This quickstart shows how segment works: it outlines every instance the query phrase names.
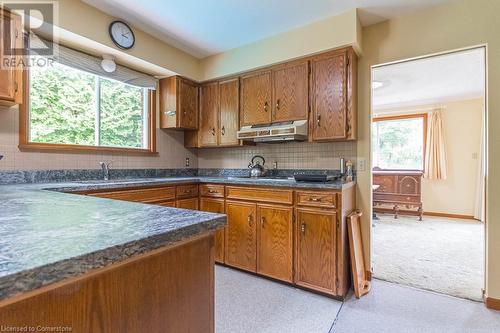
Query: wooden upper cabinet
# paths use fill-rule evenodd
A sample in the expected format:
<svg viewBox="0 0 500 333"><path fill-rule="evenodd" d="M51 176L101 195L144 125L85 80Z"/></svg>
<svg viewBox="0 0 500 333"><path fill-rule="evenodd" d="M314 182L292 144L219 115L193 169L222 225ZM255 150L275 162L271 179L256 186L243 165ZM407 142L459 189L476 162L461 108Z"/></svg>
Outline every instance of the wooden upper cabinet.
<svg viewBox="0 0 500 333"><path fill-rule="evenodd" d="M1 42L0 51L0 58L2 65L2 69L0 69L0 104L22 104L23 80L23 68L15 66L21 56L20 52L16 52L12 55L7 54L10 50L14 51L23 48L23 37L20 16L4 10L0 10L0 20L2 34L0 37ZM13 64L14 66L5 66L5 64Z"/></svg>
<svg viewBox="0 0 500 333"><path fill-rule="evenodd" d="M320 56L311 62L312 78L311 96L312 108L311 120L312 126L312 136L313 140L321 140L344 139L347 137L347 126L346 121L347 117L346 86L346 70L347 60L346 53L342 51L327 55Z"/></svg>
<svg viewBox="0 0 500 333"><path fill-rule="evenodd" d="M198 110L199 98L198 93L199 89L197 84L189 80L176 76L160 80L160 128L164 128L189 129L194 130L198 129Z"/></svg>
<svg viewBox="0 0 500 333"><path fill-rule="evenodd" d="M271 123L272 119L272 108L271 104L272 94L272 78L270 70L265 72L260 72L247 75L241 78L241 126L250 125Z"/></svg>
<svg viewBox="0 0 500 333"><path fill-rule="evenodd" d="M307 119L308 113L308 75L309 69L307 61L299 61L291 64L280 66L273 70L273 107L272 122L299 120L303 120Z"/></svg>
<svg viewBox="0 0 500 333"><path fill-rule="evenodd" d="M242 269L254 272L256 271L256 225L257 221L256 210L256 203L251 203L226 201L226 211L228 222L226 229L225 246L225 260L226 264Z"/></svg>
<svg viewBox="0 0 500 333"><path fill-rule="evenodd" d="M264 205L258 204L257 208L258 222L258 250L257 273L288 282L293 282L293 207L270 205Z"/></svg>
<svg viewBox="0 0 500 333"><path fill-rule="evenodd" d="M296 214L296 245L295 268L295 280L296 284L330 294L336 294L336 226L337 216L335 211L331 211L315 209L306 209L298 208Z"/></svg>
<svg viewBox="0 0 500 333"><path fill-rule="evenodd" d="M184 79L180 79L179 107L180 110L179 115L180 119L179 123L181 128L190 129L198 129L198 92L199 92L197 84L191 81Z"/></svg>
<svg viewBox="0 0 500 333"><path fill-rule="evenodd" d="M219 133L219 86L218 82L213 82L211 83L203 84L200 89L200 118L199 137L201 147L212 146L217 146Z"/></svg>
<svg viewBox="0 0 500 333"><path fill-rule="evenodd" d="M200 125L198 131L185 131L185 146L191 148L199 147L236 146L240 145L240 141L237 138L237 132L239 129L239 78L235 78L222 81L206 83L201 86L200 91Z"/></svg>
<svg viewBox="0 0 500 333"><path fill-rule="evenodd" d="M237 138L237 132L239 129L239 78L235 78L219 82L219 92L220 96L219 100L220 108L220 126L219 130L220 136L219 145L224 146L235 146L239 145L239 141Z"/></svg>

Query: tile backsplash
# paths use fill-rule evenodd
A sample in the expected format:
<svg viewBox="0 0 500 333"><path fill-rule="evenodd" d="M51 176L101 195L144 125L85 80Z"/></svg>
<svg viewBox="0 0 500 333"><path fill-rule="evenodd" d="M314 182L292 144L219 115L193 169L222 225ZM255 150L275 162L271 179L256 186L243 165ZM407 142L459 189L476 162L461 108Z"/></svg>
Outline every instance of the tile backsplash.
<svg viewBox="0 0 500 333"><path fill-rule="evenodd" d="M198 153L198 168L246 168L253 155L262 155L266 160L266 166L272 169L274 161L278 163L278 169L338 169L341 157L356 163L356 142L304 143L259 144L256 146L249 146L233 148L214 148L200 149Z"/></svg>

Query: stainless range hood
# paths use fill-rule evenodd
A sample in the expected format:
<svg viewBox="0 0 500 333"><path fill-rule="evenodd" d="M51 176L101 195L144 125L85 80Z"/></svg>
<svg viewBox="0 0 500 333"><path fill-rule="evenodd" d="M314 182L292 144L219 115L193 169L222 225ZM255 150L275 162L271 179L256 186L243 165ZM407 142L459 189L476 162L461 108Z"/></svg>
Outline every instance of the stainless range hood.
<svg viewBox="0 0 500 333"><path fill-rule="evenodd" d="M270 124L246 126L242 127L237 133L237 138L240 140L258 142L276 143L280 142L297 141L303 141L307 140L308 132L307 120L301 120L297 121L290 121Z"/></svg>

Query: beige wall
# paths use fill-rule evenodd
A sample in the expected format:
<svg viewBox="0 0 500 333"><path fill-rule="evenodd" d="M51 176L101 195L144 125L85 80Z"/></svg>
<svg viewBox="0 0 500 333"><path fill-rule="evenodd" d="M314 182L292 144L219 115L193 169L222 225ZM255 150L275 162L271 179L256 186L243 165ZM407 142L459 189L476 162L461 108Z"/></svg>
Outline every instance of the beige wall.
<svg viewBox="0 0 500 333"><path fill-rule="evenodd" d="M99 161L113 162L112 168L129 168L133 169L150 168L184 168L186 156L190 158L192 167L197 168L196 152L184 148L183 141L183 133L179 131L169 131L157 130L157 148L160 154L154 155L135 155L119 153L108 154L94 153L62 153L22 152L18 150L19 136L19 112L17 107L10 108L0 107L0 154L5 156L0 162L0 170L65 169L92 169L99 168Z"/></svg>
<svg viewBox="0 0 500 333"><path fill-rule="evenodd" d="M388 110L376 110L376 116L402 115L407 114L428 112L436 108L442 108L443 129L445 138L447 159L447 180L436 180L422 179L422 198L424 212L444 213L473 216L474 210L479 162L479 156L481 137L481 127L484 109L484 99L473 99L445 103L438 105L415 105L410 107Z"/></svg>
<svg viewBox="0 0 500 333"><path fill-rule="evenodd" d="M124 52L137 58L141 59L179 74L197 80L201 79L201 68L200 60L136 28L134 28L134 33L136 37L136 44L132 49ZM108 29L109 25L115 18L106 14L91 6L78 0L62 0L57 2L59 3L59 27L78 35L112 48L118 49L113 43L109 36Z"/></svg>
<svg viewBox="0 0 500 333"><path fill-rule="evenodd" d="M370 166L370 67L374 65L414 57L487 43L488 47L488 66L489 87L500 87L500 41L498 34L500 23L498 16L500 9L500 1L480 0L461 0L368 27L363 29L363 55L359 63L359 122L358 159L363 158ZM500 173L490 172L487 176L487 271L486 293L489 297L500 298L500 262L497 257L500 252L500 185ZM487 106L489 159L488 170L500 170L500 131L497 126L500 122L500 96L495 89L491 89ZM367 213L371 206L371 176L368 171L358 172L358 206ZM362 227L365 249L369 262L371 257L371 229L369 220L365 219Z"/></svg>
<svg viewBox="0 0 500 333"><path fill-rule="evenodd" d="M205 58L202 62L202 72L205 80L220 77L285 61L307 55L348 45L353 45L358 52L361 35L361 27L358 20L356 10L350 10L341 14L286 32L222 53Z"/></svg>
<svg viewBox="0 0 500 333"><path fill-rule="evenodd" d="M254 146L233 148L209 149L200 149L198 153L198 164L200 168L246 168L253 155L262 155L266 160L266 167L273 168L273 162L278 162L278 169L339 169L340 157L356 162L356 142L339 142L337 143L297 143L275 144L261 144Z"/></svg>

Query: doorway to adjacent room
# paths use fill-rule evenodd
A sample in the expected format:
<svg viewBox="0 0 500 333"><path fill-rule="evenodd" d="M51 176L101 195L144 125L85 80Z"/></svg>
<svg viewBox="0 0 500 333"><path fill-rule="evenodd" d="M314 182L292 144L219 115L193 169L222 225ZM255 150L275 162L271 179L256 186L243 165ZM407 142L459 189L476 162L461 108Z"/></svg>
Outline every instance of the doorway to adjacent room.
<svg viewBox="0 0 500 333"><path fill-rule="evenodd" d="M485 252L485 201L486 151L485 147L486 101L486 47L477 47L376 66L372 67L372 156L373 222L372 232L373 246L373 273L376 278L469 299L481 301L484 284Z"/></svg>

